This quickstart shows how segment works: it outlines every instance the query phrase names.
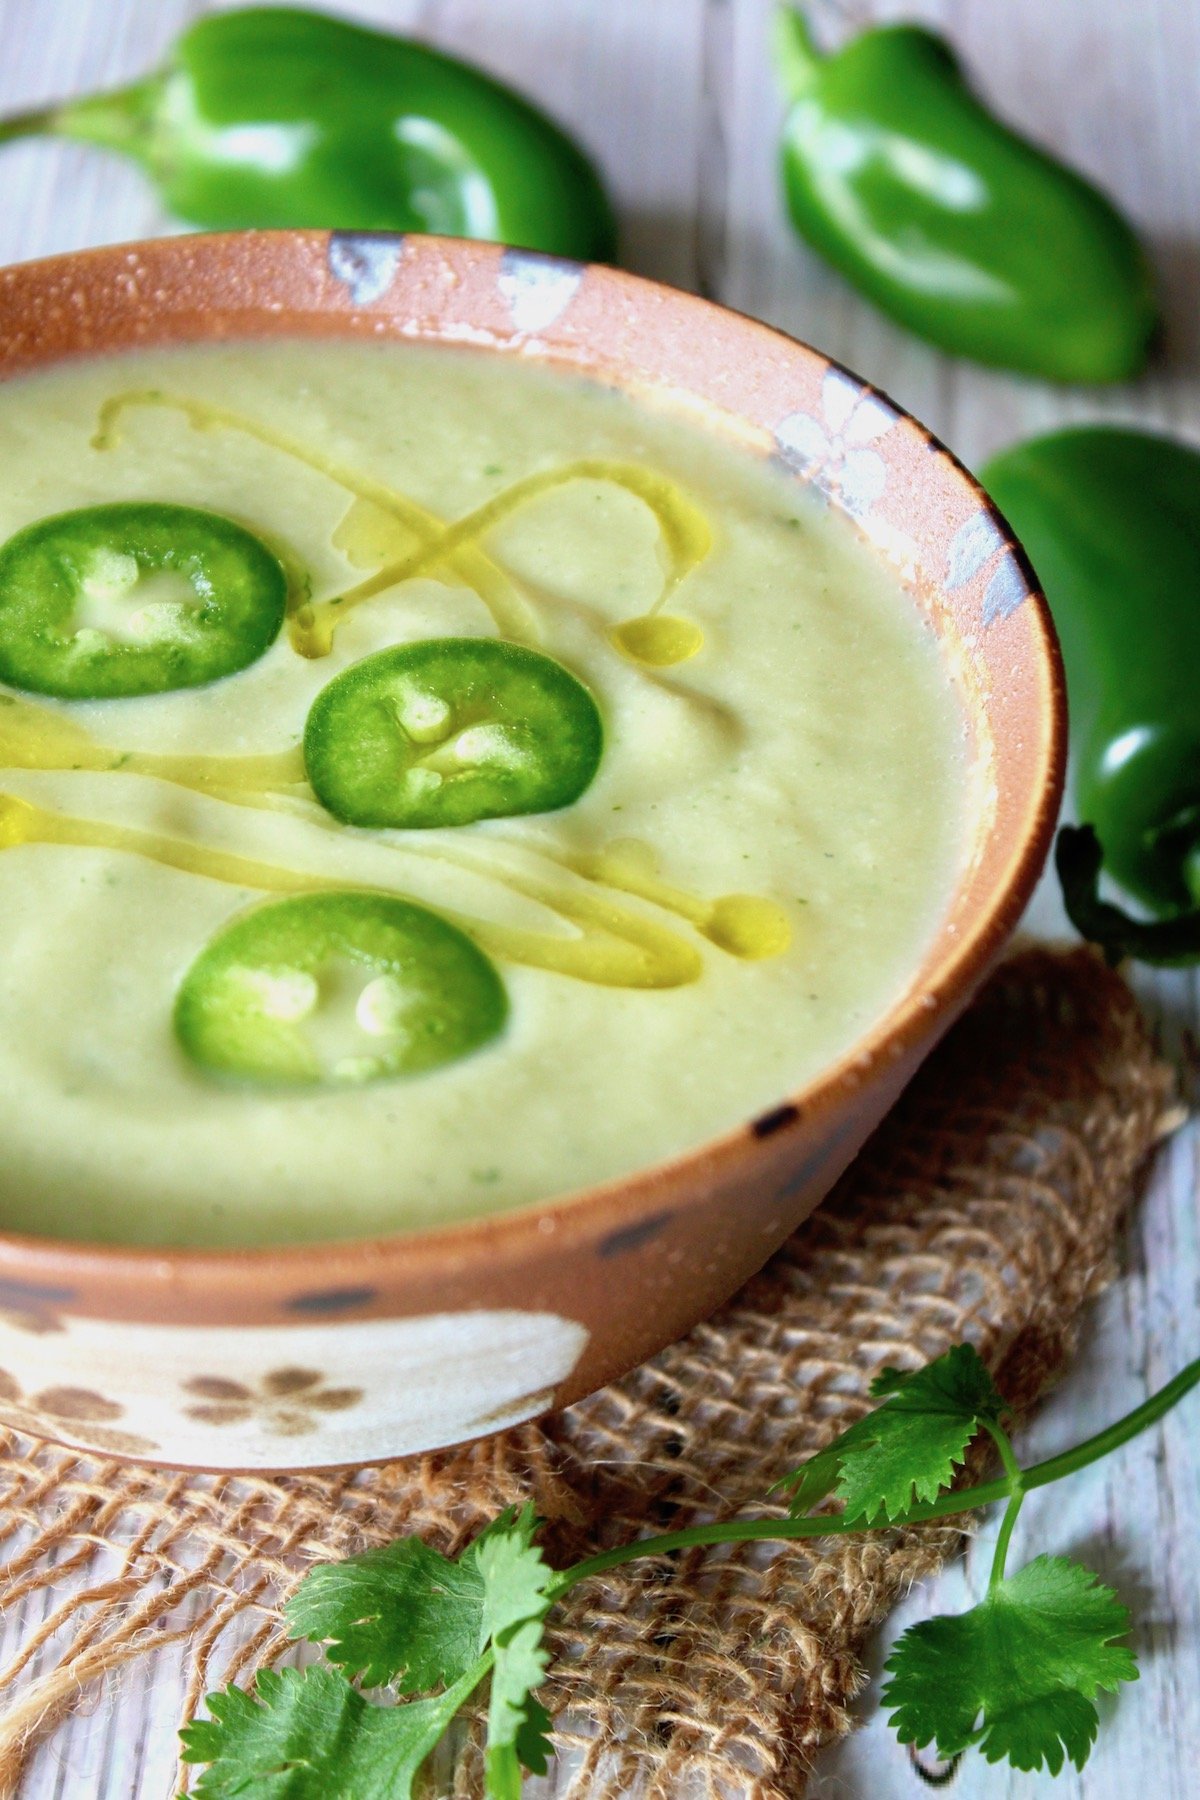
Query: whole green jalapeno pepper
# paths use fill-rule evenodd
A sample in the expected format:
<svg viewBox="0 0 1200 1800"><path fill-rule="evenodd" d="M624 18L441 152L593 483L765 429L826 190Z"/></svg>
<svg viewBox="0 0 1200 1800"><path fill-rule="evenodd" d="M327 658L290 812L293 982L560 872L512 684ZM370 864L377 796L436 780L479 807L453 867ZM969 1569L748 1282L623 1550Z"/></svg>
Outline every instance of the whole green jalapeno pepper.
<svg viewBox="0 0 1200 1800"><path fill-rule="evenodd" d="M122 91L78 99L0 123L0 140L44 132L89 141L134 157L156 182L169 209L183 219L207 228L328 227L349 230L422 230L494 240L574 258L611 261L615 246L614 217L596 172L579 148L542 113L509 89L469 66L426 46L315 12L290 8L255 8L205 15L178 39L165 67Z"/></svg>
<svg viewBox="0 0 1200 1800"><path fill-rule="evenodd" d="M1077 927L1116 960L1126 954L1164 963L1200 957L1200 451L1152 433L1105 427L1081 427L1024 442L988 461L980 477L1028 551L1046 594L1062 645L1071 713L1074 801L1083 826L1060 832L1057 861L1069 912ZM1160 917L1138 921L1097 895L1101 868Z"/></svg>
<svg viewBox="0 0 1200 1800"><path fill-rule="evenodd" d="M897 25L868 30L834 55L819 55L803 15L788 9L778 19L778 61L790 103L783 134L783 169L790 214L801 235L876 304L914 332L949 351L983 362L1070 382L1102 383L1127 379L1143 366L1157 317L1151 269L1131 228L1097 189L995 119L972 93L947 43L922 27Z"/></svg>

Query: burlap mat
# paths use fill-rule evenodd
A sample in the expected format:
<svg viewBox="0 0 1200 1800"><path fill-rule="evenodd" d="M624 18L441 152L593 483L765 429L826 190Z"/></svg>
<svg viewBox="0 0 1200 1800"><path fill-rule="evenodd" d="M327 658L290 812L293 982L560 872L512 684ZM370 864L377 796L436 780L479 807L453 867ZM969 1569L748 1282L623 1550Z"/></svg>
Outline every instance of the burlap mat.
<svg viewBox="0 0 1200 1800"><path fill-rule="evenodd" d="M503 1505L531 1496L548 1520L551 1561L743 1507L761 1511L771 1482L863 1411L868 1381L884 1364L916 1365L966 1337L978 1344L1014 1400L1028 1405L1070 1354L1081 1307L1109 1275L1116 1225L1171 1103L1171 1077L1154 1052L1127 989L1091 955L1026 951L1007 964L930 1063L831 1199L723 1313L620 1383L554 1419L463 1449L349 1475L255 1479L173 1475L122 1467L0 1432L0 1603L7 1618L30 1592L55 1589L48 1613L1 1674L0 1793L17 1794L26 1757L103 1676L182 1639L191 1675L189 1699L278 1658L284 1646L279 1607L307 1565L417 1530L452 1551ZM557 1711L562 1793L594 1800L796 1800L818 1747L848 1730L863 1640L906 1587L933 1570L960 1540L960 1528L947 1524L853 1539L687 1555L621 1570L572 1592L555 1625L557 1671L548 1702ZM469 1736L435 1781L440 1794L478 1791L479 1749Z"/></svg>

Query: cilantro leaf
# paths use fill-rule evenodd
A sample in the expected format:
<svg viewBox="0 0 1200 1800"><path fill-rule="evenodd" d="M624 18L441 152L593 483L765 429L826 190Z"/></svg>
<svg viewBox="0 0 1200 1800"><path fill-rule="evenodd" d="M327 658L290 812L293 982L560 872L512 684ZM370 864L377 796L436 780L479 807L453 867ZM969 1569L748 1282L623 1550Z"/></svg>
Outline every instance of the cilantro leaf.
<svg viewBox="0 0 1200 1800"><path fill-rule="evenodd" d="M958 1345L916 1373L885 1369L872 1384L871 1394L885 1403L853 1424L822 1451L775 1485L791 1492L790 1510L793 1516L805 1515L832 1492L845 1502L844 1521L879 1522L884 1518L896 1520L916 1501L931 1500L950 1485L971 1441L985 1423L997 1423L1006 1409L987 1367L972 1346Z"/></svg>
<svg viewBox="0 0 1200 1800"><path fill-rule="evenodd" d="M1007 1409L988 1368L973 1346L960 1343L918 1371L904 1371L891 1367L885 1368L872 1382L870 1392L873 1397L897 1397L931 1411L944 1410L983 1419L997 1420Z"/></svg>
<svg viewBox="0 0 1200 1800"><path fill-rule="evenodd" d="M495 1796L519 1795L521 1766L544 1773L550 1748L547 1736L550 1718L530 1692L544 1679L549 1659L541 1641L555 1576L532 1541L540 1523L531 1506L499 1515L455 1562L413 1537L309 1572L286 1609L293 1634L326 1641L329 1659L373 1686L393 1682L402 1693L423 1692L460 1679L489 1648L494 1658L488 1729L488 1789Z"/></svg>
<svg viewBox="0 0 1200 1800"><path fill-rule="evenodd" d="M542 1621L531 1621L515 1629L497 1656L490 1695L486 1762L488 1794L496 1800L521 1800L521 1767L543 1775L548 1768L552 1747L548 1734L552 1722L549 1714L530 1692L544 1680L550 1658L542 1642Z"/></svg>
<svg viewBox="0 0 1200 1800"><path fill-rule="evenodd" d="M554 1575L532 1538L538 1522L528 1507L501 1533L490 1529L474 1546L485 1590L483 1624L495 1654L488 1718L487 1789L494 1800L520 1800L522 1767L545 1774L551 1750L549 1738L550 1716L531 1692L545 1679L550 1657L542 1642L544 1620L551 1604Z"/></svg>
<svg viewBox="0 0 1200 1800"><path fill-rule="evenodd" d="M922 1747L935 1740L939 1757L949 1758L976 1742L991 1763L1006 1759L1018 1770L1033 1771L1045 1766L1057 1776L1066 1757L1082 1770L1100 1723L1094 1701L1097 1692L1138 1678L1135 1660L1128 1647L1115 1642L1129 1631L1129 1612L1092 1572L1067 1558L1040 1556L1012 1577L999 1582L979 1605L962 1615L937 1617L911 1627L898 1641L885 1667L892 1678L881 1696L900 1741Z"/></svg>
<svg viewBox="0 0 1200 1800"><path fill-rule="evenodd" d="M458 1679L480 1655L484 1583L469 1552L457 1562L445 1557L415 1536L333 1563L317 1565L308 1573L284 1609L292 1635L325 1642L326 1656L352 1676L360 1676L369 1687L394 1683L400 1693L425 1692Z"/></svg>
<svg viewBox="0 0 1200 1800"><path fill-rule="evenodd" d="M456 1561L446 1557L415 1536L310 1570L286 1606L291 1635L325 1643L328 1659L369 1686L394 1684L400 1693L425 1692L462 1676L503 1626L531 1615L523 1607L519 1575L512 1595L503 1598L506 1563L502 1557L486 1582L480 1562L491 1545L504 1543L527 1552L540 1521L528 1505L518 1513L510 1508L489 1524ZM536 1551L537 1566L552 1578Z"/></svg>
<svg viewBox="0 0 1200 1800"><path fill-rule="evenodd" d="M504 1513L475 1540L466 1553L477 1569L483 1591L481 1618L482 1641L503 1642L506 1632L532 1618L543 1618L550 1605L549 1590L555 1579L555 1572L546 1564L541 1549L532 1542L541 1522L528 1504L518 1513Z"/></svg>
<svg viewBox="0 0 1200 1800"><path fill-rule="evenodd" d="M411 1800L417 1772L484 1671L481 1665L437 1697L386 1707L371 1705L340 1673L325 1667L260 1672L253 1695L236 1687L207 1696L210 1718L193 1722L182 1731L184 1762L209 1764L193 1792L194 1800L326 1800Z"/></svg>

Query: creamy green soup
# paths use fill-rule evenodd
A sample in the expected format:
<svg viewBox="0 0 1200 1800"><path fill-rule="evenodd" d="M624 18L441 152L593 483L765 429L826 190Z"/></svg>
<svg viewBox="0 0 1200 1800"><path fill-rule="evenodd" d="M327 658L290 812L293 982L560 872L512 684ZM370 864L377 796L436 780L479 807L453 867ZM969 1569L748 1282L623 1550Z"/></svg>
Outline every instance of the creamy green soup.
<svg viewBox="0 0 1200 1800"><path fill-rule="evenodd" d="M0 917L0 1227L128 1244L236 1245L337 1237L442 1224L576 1190L670 1156L764 1111L849 1048L902 988L947 903L963 854L970 763L961 708L914 600L850 526L782 471L692 421L512 359L403 345L277 343L188 349L77 363L0 385Z"/></svg>

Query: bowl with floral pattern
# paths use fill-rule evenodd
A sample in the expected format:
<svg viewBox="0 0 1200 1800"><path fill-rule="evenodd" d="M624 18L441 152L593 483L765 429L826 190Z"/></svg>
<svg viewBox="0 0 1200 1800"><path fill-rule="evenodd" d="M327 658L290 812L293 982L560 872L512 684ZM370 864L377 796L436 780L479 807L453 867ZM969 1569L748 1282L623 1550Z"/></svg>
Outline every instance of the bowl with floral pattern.
<svg viewBox="0 0 1200 1800"><path fill-rule="evenodd" d="M760 1267L828 1191L1002 952L1047 854L1061 790L1065 704L1058 655L1044 605L1020 549L976 482L939 442L887 398L810 347L702 300L623 273L479 243L423 237L298 231L173 239L77 254L0 271L0 379L137 348L279 338L470 344L476 354L539 362L636 395L667 394L697 416L734 422L740 439L817 492L897 571L932 625L987 771L961 871L940 926L896 996L849 1050L816 1078L694 1149L592 1188L452 1225L372 1237L236 1249L141 1249L9 1233L0 1236L0 1425L101 1454L210 1470L349 1466L470 1440L570 1403L628 1371L711 1313Z"/></svg>

